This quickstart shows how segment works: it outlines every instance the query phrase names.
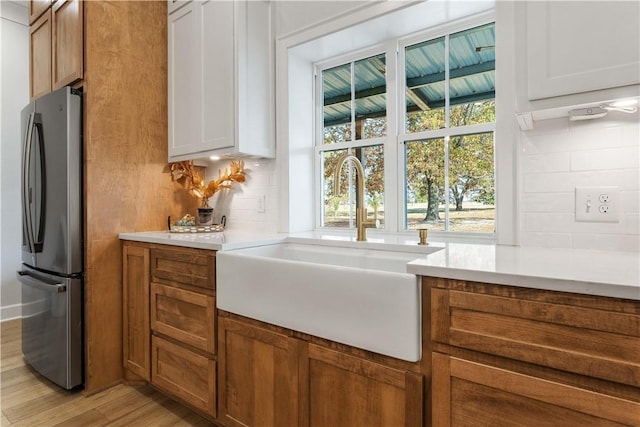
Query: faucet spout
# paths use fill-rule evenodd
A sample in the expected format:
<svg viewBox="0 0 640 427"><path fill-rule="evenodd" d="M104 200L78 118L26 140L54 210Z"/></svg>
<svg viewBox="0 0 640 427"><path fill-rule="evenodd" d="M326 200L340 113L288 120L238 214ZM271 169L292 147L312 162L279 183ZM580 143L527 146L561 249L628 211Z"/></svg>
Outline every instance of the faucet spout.
<svg viewBox="0 0 640 427"><path fill-rule="evenodd" d="M355 167L357 176L356 197L356 215L357 241L366 241L366 226L373 226L375 223L366 219L366 208L364 204L364 181L365 179L363 166L359 159L355 156L347 152L339 158L334 173L334 193L336 196L339 192L340 182L340 173L344 163L350 160L352 161Z"/></svg>

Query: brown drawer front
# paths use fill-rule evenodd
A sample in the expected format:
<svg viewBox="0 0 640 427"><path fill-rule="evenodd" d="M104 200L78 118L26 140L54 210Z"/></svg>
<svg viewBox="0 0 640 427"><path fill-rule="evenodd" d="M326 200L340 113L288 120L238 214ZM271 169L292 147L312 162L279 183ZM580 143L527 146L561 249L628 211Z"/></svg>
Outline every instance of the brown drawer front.
<svg viewBox="0 0 640 427"><path fill-rule="evenodd" d="M434 353L433 358L433 426L456 426L483 425L487 426L516 425L540 426L545 425L570 426L638 426L640 421L640 403L580 388L521 374L506 370Z"/></svg>
<svg viewBox="0 0 640 427"><path fill-rule="evenodd" d="M573 306L545 301L539 301L433 288L431 292L432 316L432 339L446 344L519 360L576 373L636 386L640 386L640 316L631 314Z"/></svg>
<svg viewBox="0 0 640 427"><path fill-rule="evenodd" d="M210 296L177 288L156 283L151 283L151 328L154 332L166 335L194 347L215 354L215 298Z"/></svg>
<svg viewBox="0 0 640 427"><path fill-rule="evenodd" d="M182 284L215 290L215 256L199 250L185 250L151 249L151 272L152 280L164 282L169 282L177 284Z"/></svg>
<svg viewBox="0 0 640 427"><path fill-rule="evenodd" d="M214 417L216 416L216 365L215 361L174 344L154 336L152 340L152 362L151 383L163 390Z"/></svg>

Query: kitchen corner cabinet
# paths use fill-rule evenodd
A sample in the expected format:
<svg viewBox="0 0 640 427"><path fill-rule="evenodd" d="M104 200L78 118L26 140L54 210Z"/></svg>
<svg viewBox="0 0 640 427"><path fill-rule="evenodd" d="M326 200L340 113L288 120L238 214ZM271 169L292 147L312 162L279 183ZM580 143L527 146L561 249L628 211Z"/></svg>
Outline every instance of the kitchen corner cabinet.
<svg viewBox="0 0 640 427"><path fill-rule="evenodd" d="M214 155L273 157L275 148L274 142L273 115L274 108L273 35L271 24L271 5L267 0L231 2L207 0L186 2L168 2L168 58L169 162L208 157Z"/></svg>
<svg viewBox="0 0 640 427"><path fill-rule="evenodd" d="M228 426L303 426L309 427L332 426L423 426L423 377L417 365L374 354L254 320L221 311L219 326L220 353L219 358L219 420ZM408 369L410 365L415 371Z"/></svg>
<svg viewBox="0 0 640 427"><path fill-rule="evenodd" d="M216 348L215 273L215 252L204 250L125 242L123 246L123 284L124 303L123 318L125 378L130 380L143 379L162 391L212 418L216 417Z"/></svg>
<svg viewBox="0 0 640 427"><path fill-rule="evenodd" d="M57 89L82 79L84 72L83 45L84 6L82 0L58 0L49 7L41 15L30 27L30 97L33 99ZM40 1L39 6L43 8L51 3ZM38 7L33 5L29 10L34 10Z"/></svg>
<svg viewBox="0 0 640 427"><path fill-rule="evenodd" d="M628 96L637 95L640 82L640 4L636 2L618 2L614 5L607 1L537 1L533 2L515 2L518 35L516 39L516 63L526 63L526 73L520 73L518 97L520 111L535 111L539 105L552 106L574 105L591 100L605 101L624 92ZM550 99L583 93L584 97L576 97L572 100ZM619 90L626 87L626 92Z"/></svg>
<svg viewBox="0 0 640 427"><path fill-rule="evenodd" d="M633 301L443 279L424 278L423 285L431 291L432 391L433 426L478 425L496 425L526 420L527 425L546 425L557 420L563 425L640 425L640 302Z"/></svg>

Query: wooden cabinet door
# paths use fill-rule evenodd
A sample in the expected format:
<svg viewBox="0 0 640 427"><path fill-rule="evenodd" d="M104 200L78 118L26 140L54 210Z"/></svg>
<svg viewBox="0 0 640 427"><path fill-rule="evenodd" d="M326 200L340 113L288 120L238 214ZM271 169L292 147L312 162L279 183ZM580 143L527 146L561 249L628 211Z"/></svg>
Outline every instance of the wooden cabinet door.
<svg viewBox="0 0 640 427"><path fill-rule="evenodd" d="M40 96L51 92L52 77L52 58L51 54L52 26L51 11L49 8L30 28L30 98L34 99Z"/></svg>
<svg viewBox="0 0 640 427"><path fill-rule="evenodd" d="M152 368L151 383L163 390L211 416L216 417L216 362L208 357L194 352L159 337L152 336Z"/></svg>
<svg viewBox="0 0 640 427"><path fill-rule="evenodd" d="M47 10L51 4L51 0L29 0L28 4L29 12L29 22L31 25L35 21L41 16L43 12Z"/></svg>
<svg viewBox="0 0 640 427"><path fill-rule="evenodd" d="M611 396L596 392L530 376L433 352L433 375L432 379L433 417L432 425L436 427L457 426L497 426L501 425L562 426L605 426L640 425L640 403Z"/></svg>
<svg viewBox="0 0 640 427"><path fill-rule="evenodd" d="M150 381L150 333L149 310L149 248L125 244L123 248L123 362L125 370L131 372L147 381Z"/></svg>
<svg viewBox="0 0 640 427"><path fill-rule="evenodd" d="M263 427L296 426L297 402L295 390L297 383L297 371L296 348L301 342L291 337L222 316L219 320L219 395L219 420L228 426L259 426Z"/></svg>
<svg viewBox="0 0 640 427"><path fill-rule="evenodd" d="M416 373L392 368L309 343L308 354L301 356L300 401L301 412L300 425L304 427L397 426L422 426L423 396L423 376Z"/></svg>
<svg viewBox="0 0 640 427"><path fill-rule="evenodd" d="M57 0L52 7L52 43L51 47L52 55L52 86L53 90L63 87L83 78L83 0Z"/></svg>
<svg viewBox="0 0 640 427"><path fill-rule="evenodd" d="M215 297L155 283L151 283L151 327L154 332L162 334L209 353L215 354Z"/></svg>

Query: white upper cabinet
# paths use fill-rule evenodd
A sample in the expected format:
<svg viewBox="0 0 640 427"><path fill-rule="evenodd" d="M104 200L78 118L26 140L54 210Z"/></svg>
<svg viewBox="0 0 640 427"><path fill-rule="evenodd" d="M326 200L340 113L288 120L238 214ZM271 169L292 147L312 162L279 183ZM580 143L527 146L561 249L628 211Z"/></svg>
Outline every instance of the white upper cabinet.
<svg viewBox="0 0 640 427"><path fill-rule="evenodd" d="M271 4L264 1L224 1L208 0L189 2L173 10L169 7L168 53L169 63L168 101L169 117L169 161L206 158L213 155L234 157L238 156L273 157L275 152L274 140L273 61L273 38L271 24Z"/></svg>
<svg viewBox="0 0 640 427"><path fill-rule="evenodd" d="M518 73L518 109L523 112L566 105L603 101L625 95L637 96L640 79L640 3L636 1L528 1L516 3L516 61L527 65L518 64L522 73Z"/></svg>

